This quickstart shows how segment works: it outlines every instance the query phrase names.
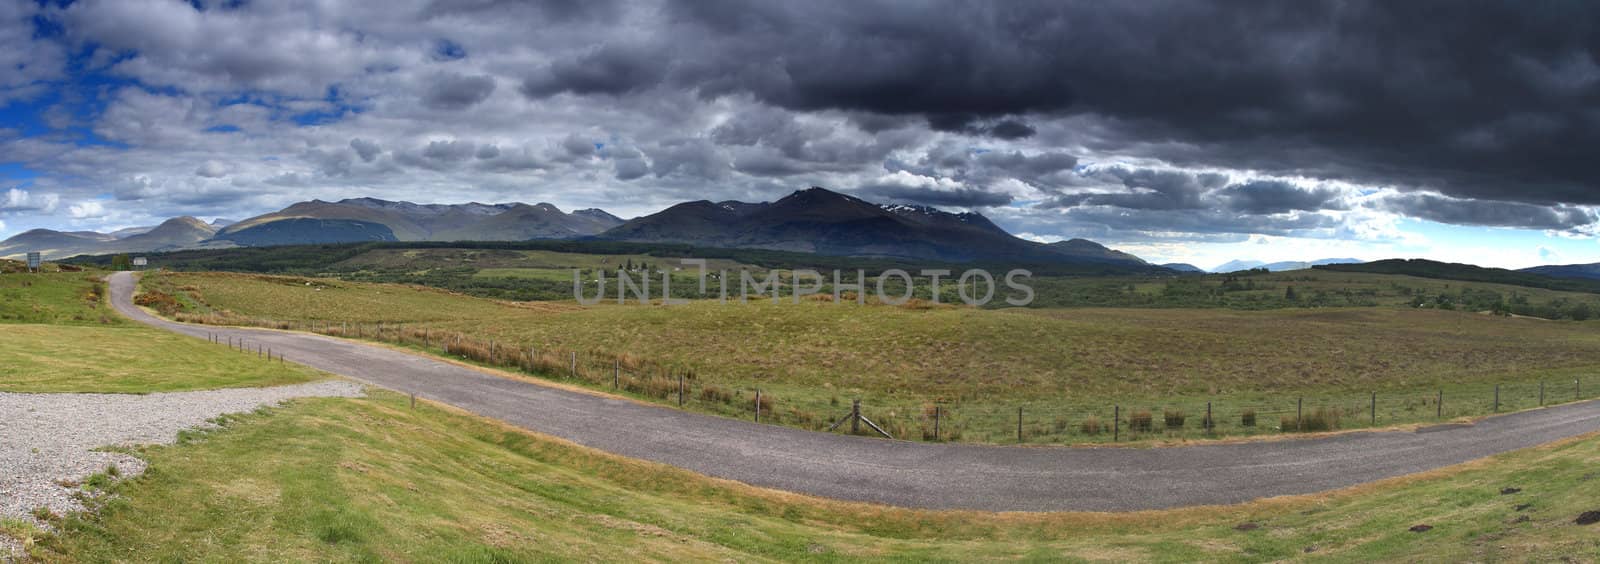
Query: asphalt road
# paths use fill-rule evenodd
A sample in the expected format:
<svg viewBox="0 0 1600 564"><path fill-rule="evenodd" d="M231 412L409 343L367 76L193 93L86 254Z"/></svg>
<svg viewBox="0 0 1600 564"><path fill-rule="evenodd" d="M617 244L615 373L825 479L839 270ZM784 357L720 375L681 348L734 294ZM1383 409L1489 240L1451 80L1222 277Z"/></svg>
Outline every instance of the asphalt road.
<svg viewBox="0 0 1600 564"><path fill-rule="evenodd" d="M1245 502L1258 498L1319 492L1438 468L1600 430L1600 402L1593 401L1493 417L1472 425L1447 425L1411 432L1365 432L1310 439L1142 449L1110 448L1015 447L919 443L820 433L698 414L508 379L404 352L329 337L278 331L186 325L157 318L130 304L135 280L128 272L111 277L112 303L117 310L136 321L199 338L211 333L266 346L294 362L438 402L611 453L658 462L763 487L830 498L920 508L1007 511L1122 511Z"/></svg>

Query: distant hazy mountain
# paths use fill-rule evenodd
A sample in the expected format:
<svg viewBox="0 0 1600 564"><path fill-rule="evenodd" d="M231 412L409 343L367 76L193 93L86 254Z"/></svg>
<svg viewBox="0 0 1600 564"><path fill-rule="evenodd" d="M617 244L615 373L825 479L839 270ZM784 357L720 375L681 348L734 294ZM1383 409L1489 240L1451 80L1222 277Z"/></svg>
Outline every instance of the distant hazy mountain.
<svg viewBox="0 0 1600 564"><path fill-rule="evenodd" d="M1266 263L1260 261L1248 260L1233 260L1218 266L1211 269L1211 272L1220 273L1234 272L1238 271L1254 269L1265 265Z"/></svg>
<svg viewBox="0 0 1600 564"><path fill-rule="evenodd" d="M1207 271L1193 265L1185 263L1168 263L1159 265L1161 266L1175 271L1187 273L1203 273Z"/></svg>
<svg viewBox="0 0 1600 564"><path fill-rule="evenodd" d="M148 232L154 229L157 226L136 226L113 231L108 234L115 238L120 239Z"/></svg>
<svg viewBox="0 0 1600 564"><path fill-rule="evenodd" d="M52 259L64 258L80 254L93 253L104 243L117 240L113 235L91 232L64 232L45 229L34 229L17 235L0 242L0 257L20 257L29 252L42 252L47 260Z"/></svg>
<svg viewBox="0 0 1600 564"><path fill-rule="evenodd" d="M1106 262L1146 264L1144 260L1131 254L1111 249L1096 242L1084 239L1075 238L1069 240L1046 244L1046 248L1054 252L1077 259Z"/></svg>
<svg viewBox="0 0 1600 564"><path fill-rule="evenodd" d="M658 213L631 220L598 236L604 240L683 243L712 247L753 248L837 255L911 258L963 262L979 260L1023 260L1045 262L1145 265L1136 257L1111 250L1090 241L1076 240L1047 245L1016 238L977 213L952 213L925 206L874 203L815 187L793 193L775 202L762 203L694 201L676 205Z"/></svg>
<svg viewBox="0 0 1600 564"><path fill-rule="evenodd" d="M214 240L231 242L240 246L269 246L380 241L397 241L396 235L389 227L381 223L344 219L325 219L298 217L258 223L242 229L219 233Z"/></svg>
<svg viewBox="0 0 1600 564"><path fill-rule="evenodd" d="M549 204L530 205L521 203L489 204L472 203L449 205L389 201L370 198L356 198L335 202L313 201L296 203L281 211L239 221L222 229L218 238L238 240L233 234L274 222L292 219L341 220L333 222L297 222L291 225L296 229L329 229L323 234L291 231L285 225L273 229L275 240L333 240L343 236L361 235L360 241L379 233L369 227L356 228L361 222L384 225L393 237L401 241L448 241L455 240L506 241L557 238L572 238L597 234L623 222L599 209L568 214ZM264 241L259 233L250 240Z"/></svg>
<svg viewBox="0 0 1600 564"><path fill-rule="evenodd" d="M36 251L51 259L60 259L82 254L103 254L133 252L144 252L190 248L212 237L216 229L193 217L172 218L157 227L124 229L110 234L91 232L62 232L45 229L31 230L0 242L0 257L13 257Z"/></svg>
<svg viewBox="0 0 1600 564"><path fill-rule="evenodd" d="M1214 268L1211 272L1223 273L1262 268L1273 272L1299 270L1308 269L1314 266L1336 264L1357 264L1365 262L1359 259L1341 258L1330 258L1310 261L1287 261L1268 263L1250 260L1234 260Z"/></svg>
<svg viewBox="0 0 1600 564"><path fill-rule="evenodd" d="M185 216L167 220L160 225L146 232L124 237L112 242L105 243L97 252L101 253L128 252L143 252L184 248L189 248L216 235L216 228L196 218Z"/></svg>
<svg viewBox="0 0 1600 564"><path fill-rule="evenodd" d="M1556 278L1600 280L1600 262L1591 264L1549 265L1521 269L1517 271Z"/></svg>

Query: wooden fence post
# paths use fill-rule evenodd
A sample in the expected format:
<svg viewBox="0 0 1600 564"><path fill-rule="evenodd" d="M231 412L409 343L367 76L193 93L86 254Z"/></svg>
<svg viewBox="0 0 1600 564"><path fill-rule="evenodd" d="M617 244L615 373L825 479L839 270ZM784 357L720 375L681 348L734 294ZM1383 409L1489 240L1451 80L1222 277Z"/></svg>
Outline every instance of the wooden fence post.
<svg viewBox="0 0 1600 564"><path fill-rule="evenodd" d="M573 377L576 378L578 374L577 363L577 354L574 350L571 354L571 372Z"/></svg>
<svg viewBox="0 0 1600 564"><path fill-rule="evenodd" d="M1372 392L1371 401L1371 425L1375 426L1376 422L1376 392Z"/></svg>
<svg viewBox="0 0 1600 564"><path fill-rule="evenodd" d="M620 390L620 358L614 360L614 367L613 380L614 390Z"/></svg>
<svg viewBox="0 0 1600 564"><path fill-rule="evenodd" d="M851 433L854 435L859 433L860 413L860 400L858 398L853 400L851 420Z"/></svg>
<svg viewBox="0 0 1600 564"><path fill-rule="evenodd" d="M760 422L761 410L761 391L758 387L755 392L754 409L754 421L758 423Z"/></svg>
<svg viewBox="0 0 1600 564"><path fill-rule="evenodd" d="M1019 406L1017 410L1017 439L1019 443L1023 442L1023 407Z"/></svg>
<svg viewBox="0 0 1600 564"><path fill-rule="evenodd" d="M1438 392L1436 403L1436 418L1442 418L1442 401L1443 397L1441 388Z"/></svg>
<svg viewBox="0 0 1600 564"><path fill-rule="evenodd" d="M1500 409L1500 384L1496 384L1494 390L1494 405L1493 412L1498 413Z"/></svg>
<svg viewBox="0 0 1600 564"><path fill-rule="evenodd" d="M1120 442L1120 405L1115 405L1114 410L1113 424L1114 426L1114 442Z"/></svg>
<svg viewBox="0 0 1600 564"><path fill-rule="evenodd" d="M1303 431L1303 397L1301 398L1297 398L1297 406L1296 429L1297 432Z"/></svg>
<svg viewBox="0 0 1600 564"><path fill-rule="evenodd" d="M1545 382L1541 381L1540 384L1539 400L1539 404L1541 407L1545 405Z"/></svg>
<svg viewBox="0 0 1600 564"><path fill-rule="evenodd" d="M1213 420L1212 401L1207 401L1207 409L1204 424L1204 429L1208 434L1212 431L1213 425Z"/></svg>
<svg viewBox="0 0 1600 564"><path fill-rule="evenodd" d="M679 373L677 380L678 404L680 408L683 407L685 401L684 392L684 377L682 373ZM757 413L759 413L759 390L757 390Z"/></svg>
<svg viewBox="0 0 1600 564"><path fill-rule="evenodd" d="M941 406L935 405L934 422L934 441L938 442L940 438L941 410Z"/></svg>

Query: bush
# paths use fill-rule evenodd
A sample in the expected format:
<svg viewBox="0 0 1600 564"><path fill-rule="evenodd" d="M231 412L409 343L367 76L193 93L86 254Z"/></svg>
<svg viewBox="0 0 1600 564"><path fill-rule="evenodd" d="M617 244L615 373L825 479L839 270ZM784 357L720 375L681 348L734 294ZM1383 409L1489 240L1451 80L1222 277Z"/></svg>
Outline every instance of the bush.
<svg viewBox="0 0 1600 564"><path fill-rule="evenodd" d="M159 291L148 291L135 297L134 302L136 305L153 308L165 316L173 316L179 309L179 304L173 296Z"/></svg>
<svg viewBox="0 0 1600 564"><path fill-rule="evenodd" d="M1130 414L1128 420L1130 432L1149 432L1153 430L1153 416L1151 412L1147 410L1140 410Z"/></svg>
<svg viewBox="0 0 1600 564"><path fill-rule="evenodd" d="M1164 422L1167 429L1181 429L1185 426L1186 417L1185 413L1181 410L1168 410L1164 412Z"/></svg>
<svg viewBox="0 0 1600 564"><path fill-rule="evenodd" d="M705 401L725 403L733 403L734 395L729 391L717 386L712 385L701 388L700 398Z"/></svg>
<svg viewBox="0 0 1600 564"><path fill-rule="evenodd" d="M1241 425L1245 427L1255 427L1257 422L1256 412L1252 409L1246 409L1241 414Z"/></svg>
<svg viewBox="0 0 1600 564"><path fill-rule="evenodd" d="M1286 432L1320 432L1338 430L1340 422L1340 414L1338 409L1318 408L1305 415L1297 427L1295 416L1283 416L1280 420L1281 429Z"/></svg>
<svg viewBox="0 0 1600 564"><path fill-rule="evenodd" d="M1104 431L1104 424L1096 417L1091 416L1080 423L1080 430L1083 434L1090 435L1098 435Z"/></svg>

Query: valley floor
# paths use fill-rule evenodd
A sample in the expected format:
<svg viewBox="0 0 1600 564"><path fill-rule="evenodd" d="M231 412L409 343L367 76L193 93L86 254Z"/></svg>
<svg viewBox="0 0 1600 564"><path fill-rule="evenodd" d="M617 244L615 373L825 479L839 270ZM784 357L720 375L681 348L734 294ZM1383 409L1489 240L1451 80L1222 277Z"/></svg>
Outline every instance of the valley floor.
<svg viewBox="0 0 1600 564"><path fill-rule="evenodd" d="M46 561L540 561L554 559L675 561L712 558L745 561L1023 560L1272 561L1310 557L1341 561L1400 560L1596 560L1600 555L1595 525L1577 525L1580 515L1600 508L1593 484L1600 479L1600 437L1589 435L1442 470L1319 495L1281 498L1239 505L1117 514L1087 513L1017 514L896 509L777 493L654 464L616 457L423 402L413 409L401 395L377 391L367 398L298 400L283 408L222 419L218 429L185 434L178 444L132 451L150 465L147 474L128 480L92 480L83 487L106 490L91 512L53 518L54 533L10 521L0 522L0 534L28 545L31 556ZM115 361L101 361L80 341L59 350L86 358L78 370L91 374L119 369ZM241 354L203 343L187 360L196 365L227 362ZM94 377L57 391L93 391ZM15 384L4 375L0 391Z"/></svg>

